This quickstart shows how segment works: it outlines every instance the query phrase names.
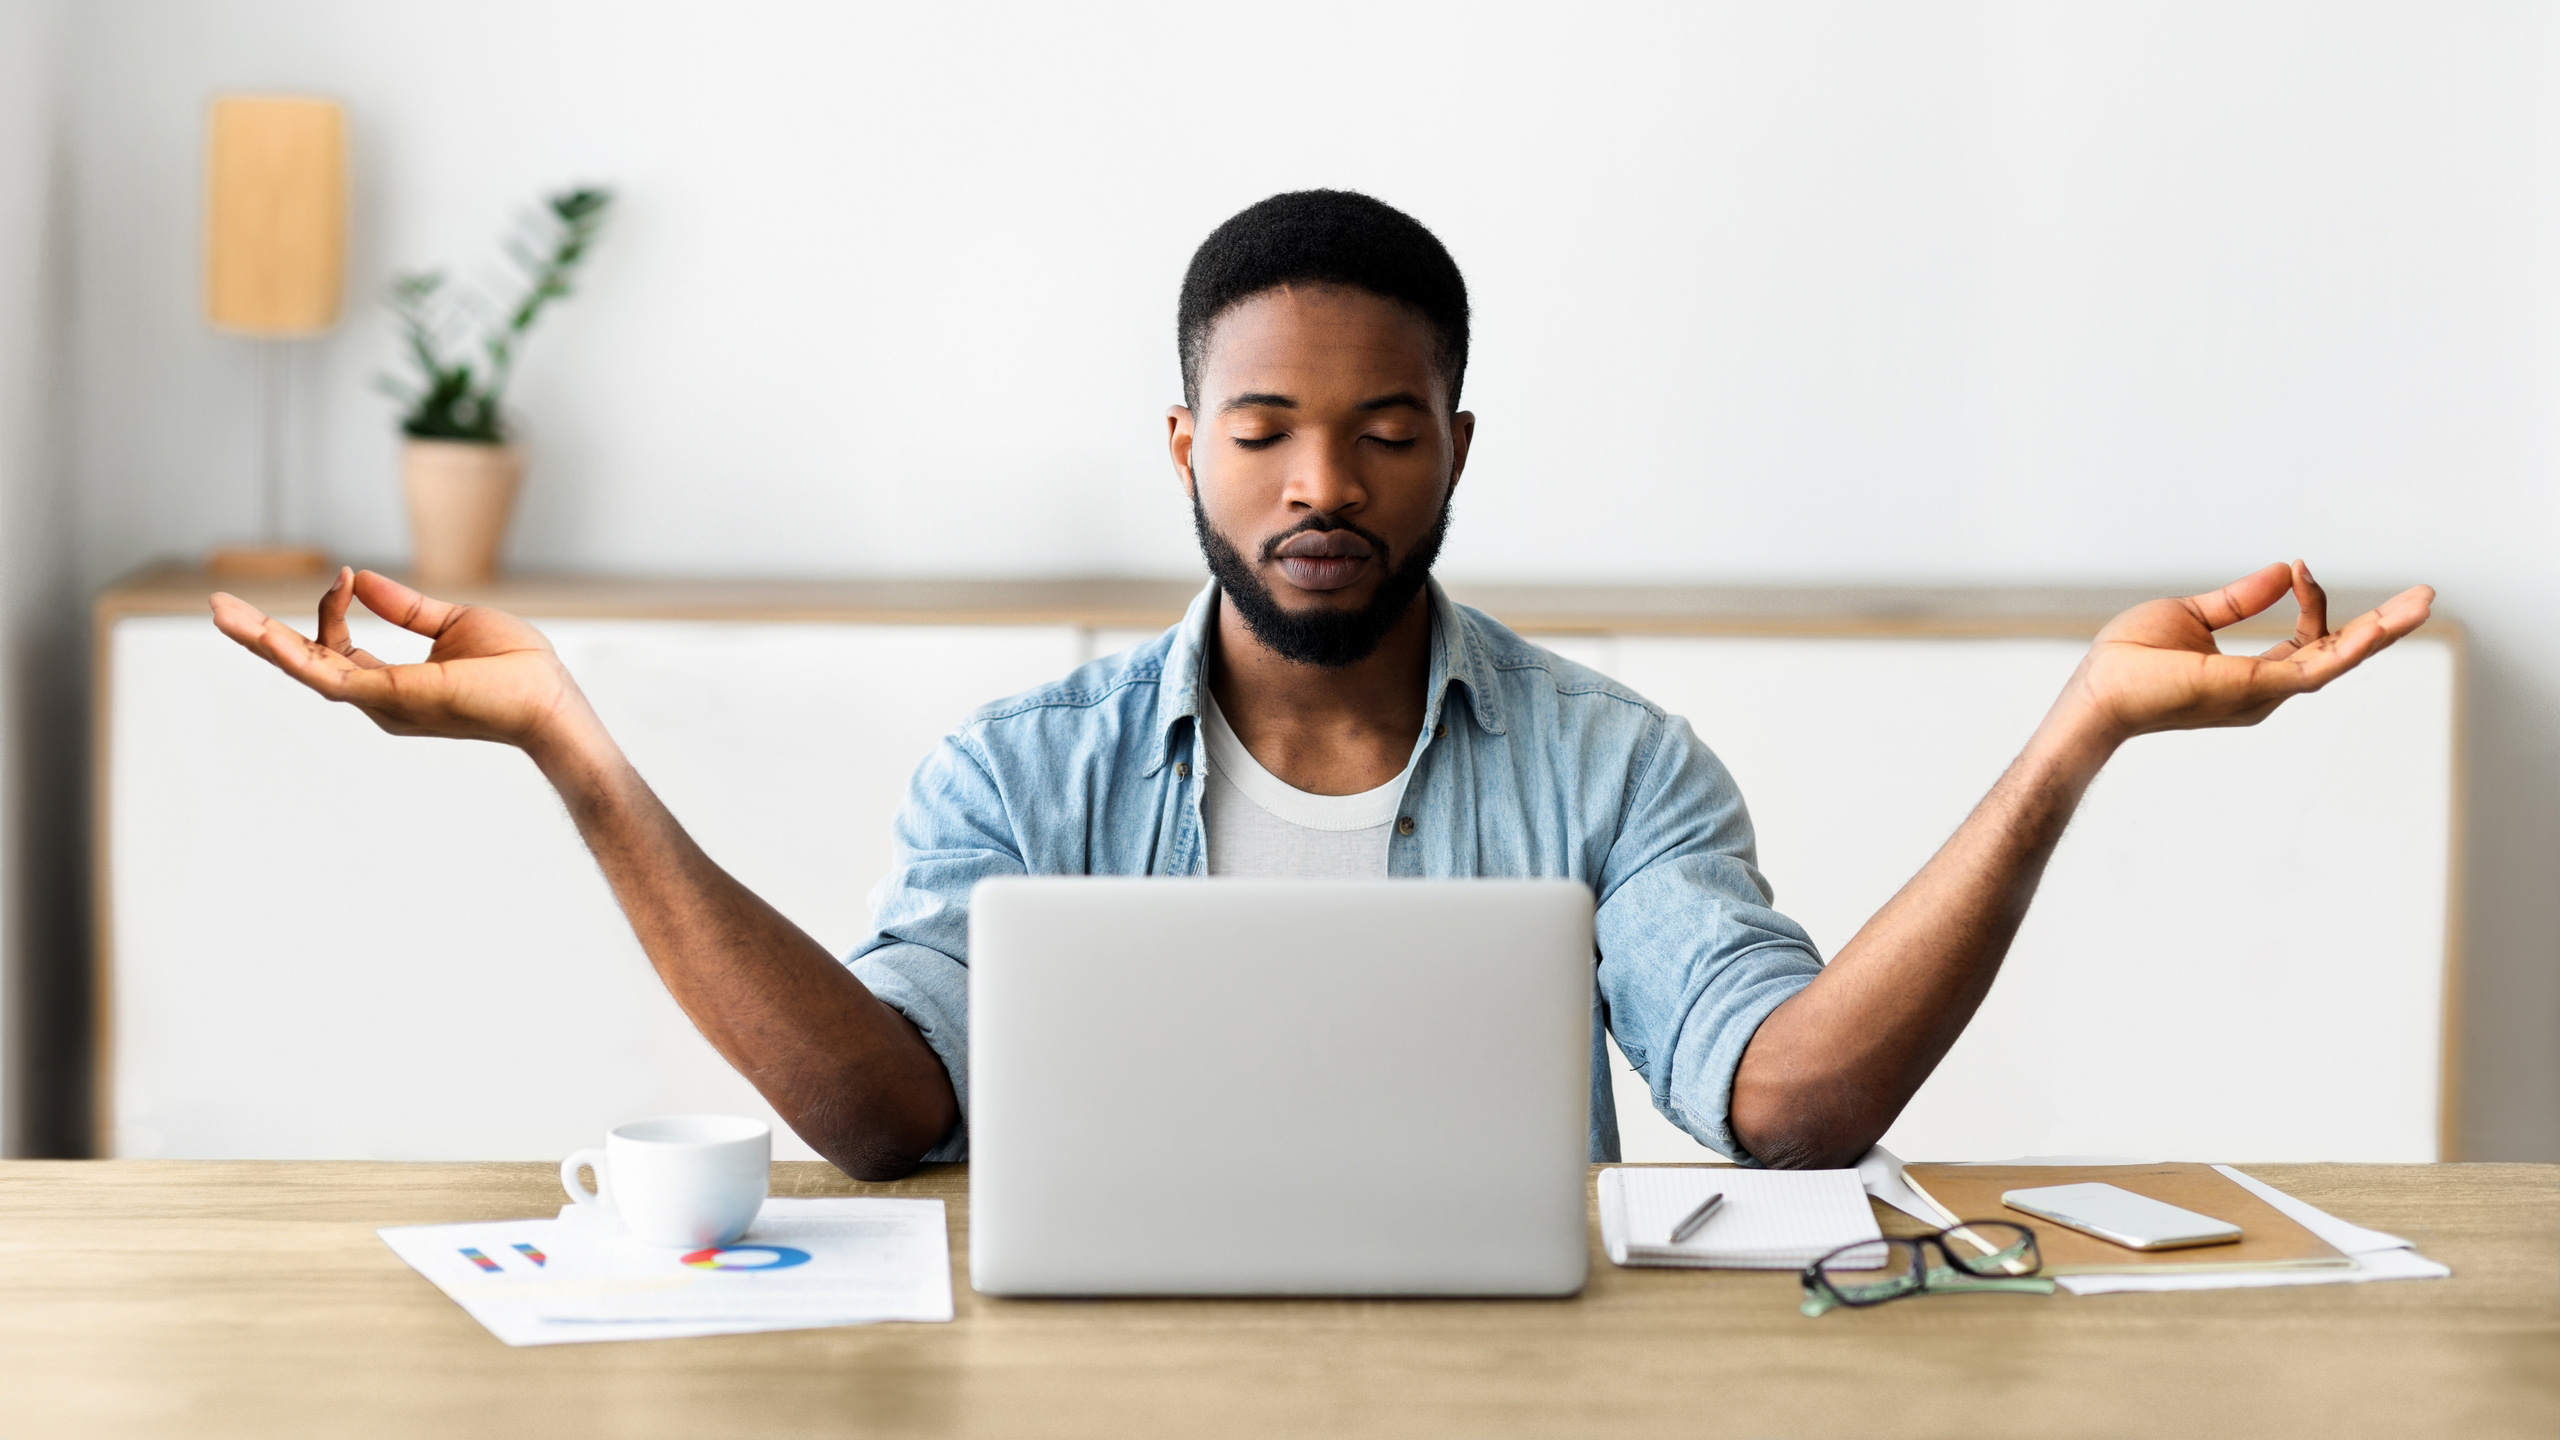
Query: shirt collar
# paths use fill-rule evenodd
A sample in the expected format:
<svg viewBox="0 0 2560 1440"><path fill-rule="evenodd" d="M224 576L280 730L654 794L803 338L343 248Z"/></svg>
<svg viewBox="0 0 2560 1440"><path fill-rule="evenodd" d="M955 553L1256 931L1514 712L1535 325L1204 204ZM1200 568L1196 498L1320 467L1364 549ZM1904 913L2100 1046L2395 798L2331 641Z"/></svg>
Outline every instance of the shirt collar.
<svg viewBox="0 0 2560 1440"><path fill-rule="evenodd" d="M1463 685L1468 692L1468 714L1490 735L1504 732L1480 634L1450 599L1436 578L1426 580L1426 592L1434 620L1426 713L1418 745L1426 743L1443 722L1450 685ZM1160 742L1145 772L1150 778L1171 761L1180 742L1176 728L1187 719L1196 731L1204 711L1206 639L1216 617L1219 589L1214 579L1194 598L1179 626L1161 671L1156 732Z"/></svg>

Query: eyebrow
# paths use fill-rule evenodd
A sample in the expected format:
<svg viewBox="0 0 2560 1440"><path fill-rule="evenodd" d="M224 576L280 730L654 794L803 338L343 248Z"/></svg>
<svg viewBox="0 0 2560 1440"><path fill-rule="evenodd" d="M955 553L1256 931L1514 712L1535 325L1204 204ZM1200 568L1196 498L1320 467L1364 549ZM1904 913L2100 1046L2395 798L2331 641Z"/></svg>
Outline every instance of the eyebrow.
<svg viewBox="0 0 2560 1440"><path fill-rule="evenodd" d="M1421 397L1409 391L1401 391L1362 402L1354 408L1362 412L1371 412L1399 408L1407 408L1428 412L1430 407Z"/></svg>
<svg viewBox="0 0 2560 1440"><path fill-rule="evenodd" d="M1220 408L1221 413L1250 408L1297 409L1297 402L1290 396L1267 392L1248 392L1231 397ZM1399 391L1360 402L1354 409L1363 413L1402 408L1428 412L1430 407L1423 398L1410 391Z"/></svg>

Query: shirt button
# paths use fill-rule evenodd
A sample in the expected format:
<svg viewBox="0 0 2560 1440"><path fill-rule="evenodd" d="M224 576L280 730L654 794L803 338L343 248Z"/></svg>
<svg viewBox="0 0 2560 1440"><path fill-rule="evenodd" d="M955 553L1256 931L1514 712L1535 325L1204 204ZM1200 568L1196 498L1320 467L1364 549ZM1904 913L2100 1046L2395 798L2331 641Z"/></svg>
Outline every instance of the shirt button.
<svg viewBox="0 0 2560 1440"><path fill-rule="evenodd" d="M1413 835L1415 828L1415 823L1411 816L1400 816L1396 823L1396 828L1399 835L1406 836Z"/></svg>
<svg viewBox="0 0 2560 1440"><path fill-rule="evenodd" d="M1440 723L1435 725L1432 738L1445 738L1449 730L1445 723Z"/></svg>
<svg viewBox="0 0 2560 1440"><path fill-rule="evenodd" d="M1190 773L1190 768L1187 762L1176 762L1175 771L1179 778L1187 778Z"/></svg>

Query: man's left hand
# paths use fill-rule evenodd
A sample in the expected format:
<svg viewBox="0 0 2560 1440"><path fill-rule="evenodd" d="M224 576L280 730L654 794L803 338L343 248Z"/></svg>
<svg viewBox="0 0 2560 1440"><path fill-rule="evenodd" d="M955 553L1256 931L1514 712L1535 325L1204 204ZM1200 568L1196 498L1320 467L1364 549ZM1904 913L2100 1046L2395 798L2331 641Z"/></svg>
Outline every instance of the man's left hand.
<svg viewBox="0 0 2560 1440"><path fill-rule="evenodd" d="M2256 724L2292 695L2315 691L2426 622L2434 596L2431 586L2414 586L2333 632L2326 627L2326 595L2303 562L2275 563L2208 594L2149 602L2120 614L2101 631L2066 689L2060 708L2091 724L2108 744L2153 731ZM2213 633L2266 610L2290 590L2300 612L2294 636L2256 655L2223 654Z"/></svg>

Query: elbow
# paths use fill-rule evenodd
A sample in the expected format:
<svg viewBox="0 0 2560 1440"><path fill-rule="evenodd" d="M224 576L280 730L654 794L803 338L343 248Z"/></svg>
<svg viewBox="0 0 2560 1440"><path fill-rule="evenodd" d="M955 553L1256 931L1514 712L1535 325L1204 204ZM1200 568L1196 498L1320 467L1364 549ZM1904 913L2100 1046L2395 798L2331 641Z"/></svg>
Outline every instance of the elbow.
<svg viewBox="0 0 2560 1440"><path fill-rule="evenodd" d="M889 1104L832 1106L794 1117L794 1128L831 1164L853 1180L876 1183L897 1180L913 1173L959 1123L956 1097L939 1107Z"/></svg>
<svg viewBox="0 0 2560 1440"><path fill-rule="evenodd" d="M946 1131L925 1136L917 1126L846 1126L823 1138L811 1137L811 1143L829 1163L854 1180L868 1182L894 1181L915 1172Z"/></svg>
<svg viewBox="0 0 2560 1440"><path fill-rule="evenodd" d="M875 1146L844 1149L829 1149L824 1157L845 1175L857 1181L876 1182L894 1181L913 1173L920 1165L923 1152Z"/></svg>
<svg viewBox="0 0 2560 1440"><path fill-rule="evenodd" d="M868 1071L852 1068L801 1088L811 1101L787 1113L795 1130L830 1163L850 1178L866 1182L892 1181L909 1175L963 1122L958 1097L942 1061L925 1044L920 1034L908 1024L905 1032L913 1044L891 1052L891 1059L905 1063Z"/></svg>
<svg viewBox="0 0 2560 1440"><path fill-rule="evenodd" d="M1772 1169L1852 1169L1881 1136L1892 1120L1850 1085L1756 1077L1738 1074L1730 1105L1731 1133L1752 1159Z"/></svg>
<svg viewBox="0 0 2560 1440"><path fill-rule="evenodd" d="M1754 1160L1771 1169L1833 1169L1854 1168L1879 1137L1862 1129L1854 1130L1816 1124L1781 1125L1764 1129L1746 1129L1737 1118L1736 1135Z"/></svg>

